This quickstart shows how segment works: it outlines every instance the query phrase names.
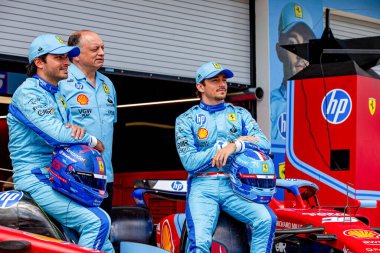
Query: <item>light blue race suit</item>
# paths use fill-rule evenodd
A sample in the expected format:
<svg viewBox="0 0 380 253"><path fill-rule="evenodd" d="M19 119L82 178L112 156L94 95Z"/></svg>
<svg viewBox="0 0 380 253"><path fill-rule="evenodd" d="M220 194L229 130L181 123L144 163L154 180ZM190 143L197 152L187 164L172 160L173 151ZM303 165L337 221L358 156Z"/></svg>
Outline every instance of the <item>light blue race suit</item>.
<svg viewBox="0 0 380 253"><path fill-rule="evenodd" d="M206 105L201 101L199 105L194 106L184 113L177 117L175 127L176 147L183 166L189 174L188 183L188 193L186 207L186 215L189 238L189 251L193 253L204 252L210 252L212 235L215 230L220 210L224 211L249 226L253 229L250 253L270 253L273 244L276 222L276 217L272 210L266 205L254 203L244 199L233 192L228 176L224 175L208 176L211 172L218 172L217 166L211 168L211 161L216 152L230 142L241 136L251 136L259 138L259 142L244 142L237 152L242 152L247 148L258 148L267 153L269 152L270 144L257 123L246 109L234 106L228 102L213 106ZM227 165L218 169L228 175L231 157L229 157Z"/></svg>
<svg viewBox="0 0 380 253"><path fill-rule="evenodd" d="M13 178L15 184L15 189L28 192L38 205L47 213L63 225L78 231L80 236L78 244L87 247L102 250L108 252L115 252L108 238L110 231L110 219L106 212L97 207L85 207L56 191L50 186L47 169L51 163L52 153L55 147L81 143L91 146L94 137L86 133L81 140L75 140L71 135L73 129L64 127L67 122L67 113L65 109L65 103L57 87L49 84L36 75L32 78L27 78L14 94L9 109L7 120L9 131L9 149L14 173Z"/></svg>
<svg viewBox="0 0 380 253"><path fill-rule="evenodd" d="M96 88L88 81L83 73L75 64L71 64L68 69L69 73L68 79L61 81L59 85L60 87L60 91L64 98L70 111L70 123L72 123L85 128L88 133L95 136L103 142L105 149L102 155L106 168L107 178L107 182L114 182L114 176L111 158L112 158L112 151L114 124L117 120L117 107L116 92L113 84L109 78L97 71L96 74Z"/></svg>

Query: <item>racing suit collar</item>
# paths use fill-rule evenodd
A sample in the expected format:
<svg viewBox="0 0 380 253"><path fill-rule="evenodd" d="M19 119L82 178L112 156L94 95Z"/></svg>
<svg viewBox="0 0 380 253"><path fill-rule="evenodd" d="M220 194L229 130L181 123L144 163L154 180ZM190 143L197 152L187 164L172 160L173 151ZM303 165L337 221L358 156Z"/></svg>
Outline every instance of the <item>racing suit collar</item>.
<svg viewBox="0 0 380 253"><path fill-rule="evenodd" d="M208 105L201 100L199 105L201 109L211 112L214 112L223 110L227 107L226 106L225 102L215 105Z"/></svg>
<svg viewBox="0 0 380 253"><path fill-rule="evenodd" d="M50 93L54 95L58 90L58 86L55 86L49 83L37 75L37 74L32 77L39 80L39 85L44 89Z"/></svg>
<svg viewBox="0 0 380 253"><path fill-rule="evenodd" d="M87 79L87 78L83 72L74 64L72 63L68 68L69 72L74 76L77 81L79 81L83 80L88 82ZM100 72L96 71L96 83L98 83L98 78L100 81L100 82L104 83L105 81ZM97 86L98 88L98 85Z"/></svg>
<svg viewBox="0 0 380 253"><path fill-rule="evenodd" d="M73 63L74 64L71 64L68 68L70 73L78 80L82 79L86 79L86 77L82 71Z"/></svg>

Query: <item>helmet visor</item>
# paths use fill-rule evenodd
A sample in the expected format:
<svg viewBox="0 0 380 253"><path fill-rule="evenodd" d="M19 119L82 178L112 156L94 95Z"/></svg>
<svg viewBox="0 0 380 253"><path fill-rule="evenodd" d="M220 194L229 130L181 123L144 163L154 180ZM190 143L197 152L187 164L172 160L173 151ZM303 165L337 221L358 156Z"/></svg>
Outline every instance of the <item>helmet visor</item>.
<svg viewBox="0 0 380 253"><path fill-rule="evenodd" d="M88 172L78 171L71 170L70 172L75 180L78 182L90 187L93 188L101 190L105 190L106 185L107 177L106 175L92 173Z"/></svg>
<svg viewBox="0 0 380 253"><path fill-rule="evenodd" d="M276 185L276 176L274 175L260 175L246 174L238 173L237 176L243 184L244 184L258 188L274 188Z"/></svg>

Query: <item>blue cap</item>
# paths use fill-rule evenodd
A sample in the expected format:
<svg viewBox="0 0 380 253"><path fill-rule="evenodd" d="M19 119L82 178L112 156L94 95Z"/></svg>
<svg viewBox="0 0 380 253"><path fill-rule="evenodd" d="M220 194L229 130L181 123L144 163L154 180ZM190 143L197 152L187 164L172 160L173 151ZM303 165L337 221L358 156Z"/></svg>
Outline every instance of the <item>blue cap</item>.
<svg viewBox="0 0 380 253"><path fill-rule="evenodd" d="M213 62L208 62L199 67L196 73L196 83L200 83L201 82L205 79L211 78L216 76L220 73L224 73L227 79L228 78L232 78L234 75L232 71L228 69L224 69L222 66L217 63Z"/></svg>
<svg viewBox="0 0 380 253"><path fill-rule="evenodd" d="M286 33L292 29L295 25L300 24L300 23L305 25L312 31L313 26L312 19L310 13L299 4L294 2L291 2L284 6L281 12L278 30L279 28L279 34L283 34Z"/></svg>
<svg viewBox="0 0 380 253"><path fill-rule="evenodd" d="M32 63L35 58L37 58L42 55L47 54L65 54L67 53L69 57L75 57L79 55L80 51L79 47L73 46L67 46L64 42L59 36L52 34L45 34L39 36L33 40L30 46L29 51L29 63Z"/></svg>

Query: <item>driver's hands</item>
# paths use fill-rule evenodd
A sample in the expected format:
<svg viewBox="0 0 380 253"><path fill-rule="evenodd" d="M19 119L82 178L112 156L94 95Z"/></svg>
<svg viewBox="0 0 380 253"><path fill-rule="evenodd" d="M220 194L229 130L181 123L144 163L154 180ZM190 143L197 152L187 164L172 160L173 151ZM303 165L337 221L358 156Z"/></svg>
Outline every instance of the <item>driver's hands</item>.
<svg viewBox="0 0 380 253"><path fill-rule="evenodd" d="M97 145L93 147L95 149L101 153L103 153L105 149L104 145L98 138L97 141Z"/></svg>
<svg viewBox="0 0 380 253"><path fill-rule="evenodd" d="M71 136L77 140L82 139L84 134L85 134L86 130L83 128L74 124L66 124L65 127L68 128L72 128L72 131Z"/></svg>
<svg viewBox="0 0 380 253"><path fill-rule="evenodd" d="M212 159L212 167L217 166L215 167L220 168L226 165L227 160L229 156L235 152L236 148L237 148L235 143L229 143L228 145L221 149L217 151L213 158Z"/></svg>
<svg viewBox="0 0 380 253"><path fill-rule="evenodd" d="M250 136L242 136L238 138L237 139L237 140L244 141L252 142L256 142L256 143L260 140L256 137Z"/></svg>

